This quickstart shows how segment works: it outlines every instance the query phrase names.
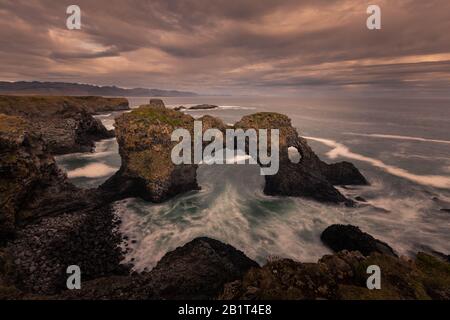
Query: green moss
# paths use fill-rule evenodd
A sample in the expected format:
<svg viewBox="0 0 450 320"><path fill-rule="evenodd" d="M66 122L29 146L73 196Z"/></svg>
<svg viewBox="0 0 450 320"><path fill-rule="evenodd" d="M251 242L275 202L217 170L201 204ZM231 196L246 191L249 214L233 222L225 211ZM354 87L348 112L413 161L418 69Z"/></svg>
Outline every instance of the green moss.
<svg viewBox="0 0 450 320"><path fill-rule="evenodd" d="M186 119L183 114L178 112L166 109L153 108L149 106L142 106L128 114L133 120L142 121L148 123L158 124L162 123L163 124L167 124L173 127L181 127L186 123Z"/></svg>

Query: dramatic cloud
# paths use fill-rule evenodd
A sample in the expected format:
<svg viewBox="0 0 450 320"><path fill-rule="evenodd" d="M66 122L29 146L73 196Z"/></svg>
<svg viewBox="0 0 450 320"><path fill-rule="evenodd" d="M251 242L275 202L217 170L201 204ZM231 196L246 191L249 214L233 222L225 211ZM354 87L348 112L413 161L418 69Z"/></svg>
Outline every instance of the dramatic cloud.
<svg viewBox="0 0 450 320"><path fill-rule="evenodd" d="M379 0L375 2L382 8L382 30L371 31L366 28L366 8L374 1L352 0L133 0L81 0L77 1L29 0L0 0L0 80L39 80L83 82L104 85L114 84L126 87L155 87L197 91L201 93L253 93L294 94L314 90L344 93L404 93L448 95L450 84L450 2L446 0ZM82 8L82 30L66 30L66 7L75 3Z"/></svg>

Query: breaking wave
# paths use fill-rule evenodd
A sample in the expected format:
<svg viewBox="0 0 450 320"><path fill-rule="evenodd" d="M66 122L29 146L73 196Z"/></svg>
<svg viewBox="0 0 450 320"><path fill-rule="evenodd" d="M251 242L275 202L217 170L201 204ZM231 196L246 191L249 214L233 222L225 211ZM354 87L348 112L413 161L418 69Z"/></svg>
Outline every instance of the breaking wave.
<svg viewBox="0 0 450 320"><path fill-rule="evenodd" d="M366 162L391 174L414 182L423 185L439 188L450 189L450 177L438 175L418 175L398 167L386 164L380 160L366 156L353 152L346 146L333 140L314 137L306 137L304 138L319 142L332 148L326 155L331 159L334 159L340 157L344 157L355 160Z"/></svg>

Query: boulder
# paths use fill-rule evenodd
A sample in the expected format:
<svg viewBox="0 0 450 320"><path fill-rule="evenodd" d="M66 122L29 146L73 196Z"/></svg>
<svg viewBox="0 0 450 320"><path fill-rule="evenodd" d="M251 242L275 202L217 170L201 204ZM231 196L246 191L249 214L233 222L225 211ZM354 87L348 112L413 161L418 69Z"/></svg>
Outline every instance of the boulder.
<svg viewBox="0 0 450 320"><path fill-rule="evenodd" d="M368 234L361 231L358 227L350 225L331 225L322 232L321 239L326 245L336 252L343 250L358 251L367 256L375 252L395 257L397 256L389 245L375 238Z"/></svg>
<svg viewBox="0 0 450 320"><path fill-rule="evenodd" d="M62 299L155 299L173 300L177 299L182 300L213 299L222 291L225 283L234 281L241 278L251 268L258 268L257 264L242 253L231 246L210 238L202 237L194 240L166 254L151 272L120 277L116 276L98 279L84 283L81 290L64 292L57 298Z"/></svg>

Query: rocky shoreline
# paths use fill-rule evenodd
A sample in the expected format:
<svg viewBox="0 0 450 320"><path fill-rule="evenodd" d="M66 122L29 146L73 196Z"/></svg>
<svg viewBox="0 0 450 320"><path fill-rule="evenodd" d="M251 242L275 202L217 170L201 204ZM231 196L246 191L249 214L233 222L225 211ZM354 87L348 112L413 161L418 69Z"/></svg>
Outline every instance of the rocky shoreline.
<svg viewBox="0 0 450 320"><path fill-rule="evenodd" d="M324 256L316 263L303 263L287 259L273 260L261 267L236 248L210 238L197 238L165 255L151 272L134 273L131 265L120 264L126 251L123 238L116 229L121 222L111 208L111 201L131 195L158 202L182 192L196 188L196 167L178 168L163 166L165 152L171 145L166 135L175 125L190 128L192 117L165 108L163 102L155 100L148 105L118 118L116 128L123 163L120 171L99 189L81 190L72 185L56 165L52 154L76 150L93 142L90 138L81 144L75 138L62 141L30 120L48 104L50 111L37 120L51 129L59 120L69 124L76 117L76 126L63 126L63 135L74 137L79 129L83 136L90 136L90 127L102 131L101 126L91 125L93 113L126 108L121 100L95 108L99 98L37 98L0 97L0 192L0 299L450 299L450 264L442 256L419 253L415 259L399 258L391 247L353 226L331 226L322 233L323 242L337 253ZM266 183L265 192L269 194L311 197L319 201L342 203L350 202L333 186L344 184L367 184L366 180L351 163L326 164L318 158L290 124L290 119L282 115L265 113L246 116L234 126L240 128L281 128L281 148L295 146L302 155L302 163L295 165L282 158L281 172ZM382 289L373 291L365 287L366 269L371 263L382 267ZM82 290L66 290L66 267L77 264L82 270ZM216 127L224 123L208 115L204 122ZM19 102L24 106L16 110L12 107ZM144 162L154 164L148 172ZM65 148L56 147L61 141Z"/></svg>

